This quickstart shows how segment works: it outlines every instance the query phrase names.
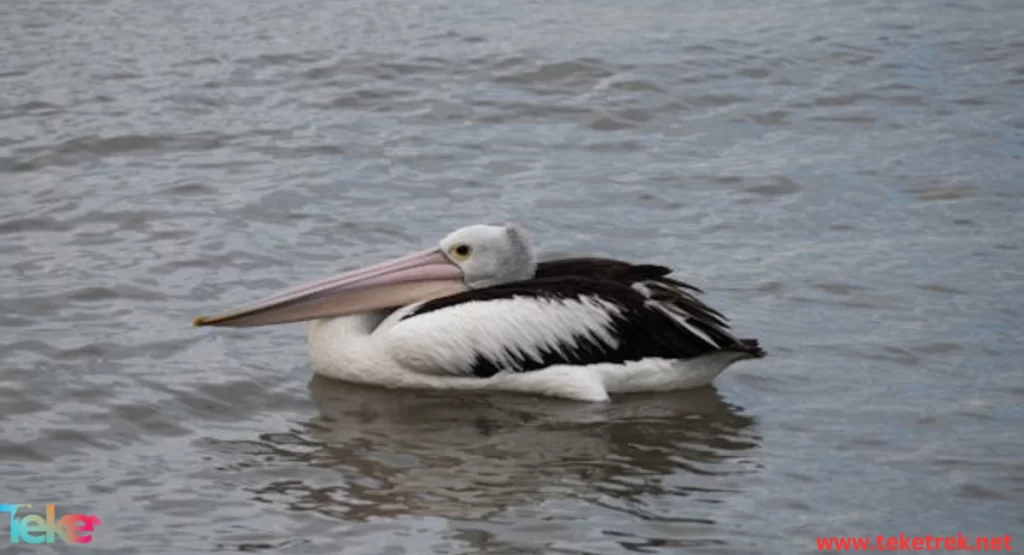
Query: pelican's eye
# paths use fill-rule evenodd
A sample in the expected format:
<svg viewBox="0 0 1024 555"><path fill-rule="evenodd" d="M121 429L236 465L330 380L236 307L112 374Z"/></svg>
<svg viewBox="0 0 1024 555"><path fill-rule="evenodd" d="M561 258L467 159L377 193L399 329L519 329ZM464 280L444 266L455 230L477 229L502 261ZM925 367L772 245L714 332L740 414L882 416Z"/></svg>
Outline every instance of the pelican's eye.
<svg viewBox="0 0 1024 555"><path fill-rule="evenodd" d="M458 244L449 249L448 253L455 261L466 261L472 254L472 248L466 244Z"/></svg>

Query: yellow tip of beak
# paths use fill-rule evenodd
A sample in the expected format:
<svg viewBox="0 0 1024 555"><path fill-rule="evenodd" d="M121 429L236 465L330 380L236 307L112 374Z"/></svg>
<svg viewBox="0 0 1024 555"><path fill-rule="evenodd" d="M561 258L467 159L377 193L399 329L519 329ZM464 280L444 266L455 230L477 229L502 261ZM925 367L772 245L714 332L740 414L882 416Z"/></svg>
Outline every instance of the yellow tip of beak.
<svg viewBox="0 0 1024 555"><path fill-rule="evenodd" d="M200 315L193 319L192 324L196 327L200 327L206 324L208 320L207 317Z"/></svg>

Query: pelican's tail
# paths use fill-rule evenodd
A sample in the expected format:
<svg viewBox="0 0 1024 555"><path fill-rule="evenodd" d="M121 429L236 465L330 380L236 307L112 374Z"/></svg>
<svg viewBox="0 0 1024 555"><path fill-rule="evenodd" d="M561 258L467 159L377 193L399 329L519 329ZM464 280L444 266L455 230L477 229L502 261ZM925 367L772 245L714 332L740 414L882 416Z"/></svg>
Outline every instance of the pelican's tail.
<svg viewBox="0 0 1024 555"><path fill-rule="evenodd" d="M730 349L747 354L752 358L763 358L766 356L766 352L761 348L757 339L749 338L741 339Z"/></svg>

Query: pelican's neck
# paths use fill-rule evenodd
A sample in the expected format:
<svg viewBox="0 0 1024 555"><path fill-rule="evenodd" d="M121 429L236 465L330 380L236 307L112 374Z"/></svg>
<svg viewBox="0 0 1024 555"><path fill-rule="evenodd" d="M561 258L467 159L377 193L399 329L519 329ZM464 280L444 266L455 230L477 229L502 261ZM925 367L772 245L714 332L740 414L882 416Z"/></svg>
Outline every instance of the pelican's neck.
<svg viewBox="0 0 1024 555"><path fill-rule="evenodd" d="M381 310L334 318L314 320L310 325L307 338L309 355L314 366L321 369L335 367L344 364L354 358L361 357L363 352L370 347L367 340L380 323L388 316L390 310Z"/></svg>

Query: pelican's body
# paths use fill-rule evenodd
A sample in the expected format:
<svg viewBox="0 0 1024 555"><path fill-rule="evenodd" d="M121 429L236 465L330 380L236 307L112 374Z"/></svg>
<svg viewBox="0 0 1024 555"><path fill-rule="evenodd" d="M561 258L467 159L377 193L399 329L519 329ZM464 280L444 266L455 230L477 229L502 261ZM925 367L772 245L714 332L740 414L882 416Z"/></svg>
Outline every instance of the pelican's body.
<svg viewBox="0 0 1024 555"><path fill-rule="evenodd" d="M693 388L707 385L734 361L764 356L755 340L739 340L729 333L723 317L692 295L698 290L668 277L668 268L592 258L570 259L537 263L526 235L518 227L472 226L453 233L442 242L441 248L281 293L252 308L196 322L202 325L255 325L312 319L307 342L314 371L329 378L391 387L511 391L591 401L608 400L608 394ZM456 280L443 264L446 260L459 272Z"/></svg>

